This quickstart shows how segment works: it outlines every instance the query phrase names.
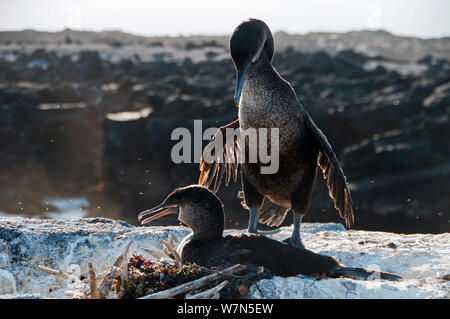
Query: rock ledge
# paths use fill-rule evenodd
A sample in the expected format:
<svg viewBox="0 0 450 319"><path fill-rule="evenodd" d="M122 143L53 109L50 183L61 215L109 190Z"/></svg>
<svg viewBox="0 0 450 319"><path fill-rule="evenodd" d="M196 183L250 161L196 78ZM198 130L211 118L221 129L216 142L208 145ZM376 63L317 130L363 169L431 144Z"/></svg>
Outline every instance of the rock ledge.
<svg viewBox="0 0 450 319"><path fill-rule="evenodd" d="M450 298L450 233L436 235L422 234L406 235L380 232L358 231L346 231L341 224L305 224L302 230L305 245L315 252L334 256L348 266L383 270L401 275L406 279L400 282L370 281L358 281L347 279L328 279L317 281L308 278L292 277L287 278L275 277L270 280L261 280L250 288L249 297L254 298ZM52 268L78 272L82 276L87 276L87 263L92 262L96 272L101 272L114 262L128 241L133 241L134 252L146 254L144 248L150 246L161 249L159 239L167 239L168 233L172 234L176 244L190 231L185 227L180 226L162 227L134 227L122 221L100 218L89 218L66 221L54 219L37 219L17 217L0 217L0 298L67 298L63 293L71 288L69 282L44 273L37 269L37 264ZM284 227L280 233L271 236L276 239L284 239L290 235L291 227Z"/></svg>

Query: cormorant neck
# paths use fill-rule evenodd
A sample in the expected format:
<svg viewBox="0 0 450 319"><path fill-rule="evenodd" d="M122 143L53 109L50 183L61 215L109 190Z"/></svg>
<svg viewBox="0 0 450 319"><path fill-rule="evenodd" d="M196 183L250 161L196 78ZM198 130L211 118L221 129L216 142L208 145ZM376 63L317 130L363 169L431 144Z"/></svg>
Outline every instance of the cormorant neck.
<svg viewBox="0 0 450 319"><path fill-rule="evenodd" d="M262 53L259 59L250 65L250 66L247 73L247 80L250 80L261 77L261 75L274 72L274 69L272 65L271 61L265 52L262 52Z"/></svg>
<svg viewBox="0 0 450 319"><path fill-rule="evenodd" d="M190 227L192 230L192 239L200 241L210 241L219 238L223 237L223 231L224 227L223 216L221 221L216 218L205 218L193 225L191 223Z"/></svg>
<svg viewBox="0 0 450 319"><path fill-rule="evenodd" d="M208 207L202 214L198 214L195 218L190 218L187 220L182 220L192 231L192 235L191 239L199 241L208 241L223 237L224 223L224 215L222 211L218 211L210 207Z"/></svg>
<svg viewBox="0 0 450 319"><path fill-rule="evenodd" d="M224 217L223 205L219 198L208 190L205 190L196 194L197 198L194 200L185 200L180 204L179 209L178 219L192 230L192 240L207 241L222 237L225 222Z"/></svg>
<svg viewBox="0 0 450 319"><path fill-rule="evenodd" d="M210 229L204 229L198 230L193 230L193 231L191 239L193 240L205 242L210 241L221 238L223 235L223 229L214 229L216 230Z"/></svg>

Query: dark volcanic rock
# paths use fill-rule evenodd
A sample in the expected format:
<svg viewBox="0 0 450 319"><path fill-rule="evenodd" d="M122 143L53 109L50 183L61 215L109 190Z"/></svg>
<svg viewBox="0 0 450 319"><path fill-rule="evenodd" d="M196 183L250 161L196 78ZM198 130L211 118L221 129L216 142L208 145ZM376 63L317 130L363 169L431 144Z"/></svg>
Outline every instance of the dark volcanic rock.
<svg viewBox="0 0 450 319"><path fill-rule="evenodd" d="M195 156L193 145L194 138L199 138L194 135L194 119L173 118L169 119L152 116L126 121L115 120L108 118L104 120L105 139L104 162L104 173L107 190L111 200L115 200L124 208L122 218L128 220L131 224L136 224L136 213L140 211L155 205L176 187L197 183L199 172L198 159L193 163ZM187 144L191 146L191 163L175 163L172 159L172 149L175 144L180 143L178 139L172 141L172 132L177 128L185 128L189 130L191 137ZM227 209L234 208L238 210L240 205L237 199L237 186L224 190L223 199L231 202ZM212 127L217 127L231 121L233 117L228 117L218 120L206 120L202 122L203 130ZM207 141L203 141L204 146Z"/></svg>
<svg viewBox="0 0 450 319"><path fill-rule="evenodd" d="M196 182L198 178L198 164L175 164L170 157L172 148L171 131L178 127L187 127L191 133L194 119L204 119L203 128L220 125L236 118L237 110L233 101L235 73L231 60L220 60L214 53L197 63L189 57L176 61L171 52L157 52L150 61L139 54L116 60L94 50L83 50L81 46L79 51L58 52L46 49L12 51L0 57L0 179L0 209L11 213L42 212L43 199L52 196L85 196L92 203L90 215L117 216L114 207L120 207L123 218L134 224L137 211L157 204L172 188ZM315 53L297 51L291 47L275 54L274 65L283 77L290 82L314 120L327 136L344 166L344 170L351 184L356 210L356 226L360 228L406 232L436 232L449 231L448 201L445 192L448 188L449 128L450 67L447 61L426 57L410 67L427 68L422 72L396 72L396 62L379 56L374 59L347 49L332 55L329 50ZM339 221L322 180L319 176L307 221ZM218 192L234 222L246 228L248 214L242 209L236 195L241 186L239 182ZM207 42L202 43L186 42L180 47L189 47L188 53L198 53L202 50L217 50L222 44ZM123 46L112 50L126 49L125 40ZM290 215L284 224L291 221Z"/></svg>

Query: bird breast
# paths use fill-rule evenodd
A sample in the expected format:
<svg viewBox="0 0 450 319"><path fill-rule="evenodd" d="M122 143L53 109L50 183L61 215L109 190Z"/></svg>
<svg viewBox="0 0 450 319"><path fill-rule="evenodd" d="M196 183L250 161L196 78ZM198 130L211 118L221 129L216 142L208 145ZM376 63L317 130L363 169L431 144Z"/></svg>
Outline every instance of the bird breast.
<svg viewBox="0 0 450 319"><path fill-rule="evenodd" d="M270 87L263 85L252 85L252 83L245 83L239 107L239 115L240 127L245 130L249 128L266 128L268 129L277 128L279 133L279 149L280 153L287 152L300 140L304 131L302 115L294 97L288 92L282 88Z"/></svg>

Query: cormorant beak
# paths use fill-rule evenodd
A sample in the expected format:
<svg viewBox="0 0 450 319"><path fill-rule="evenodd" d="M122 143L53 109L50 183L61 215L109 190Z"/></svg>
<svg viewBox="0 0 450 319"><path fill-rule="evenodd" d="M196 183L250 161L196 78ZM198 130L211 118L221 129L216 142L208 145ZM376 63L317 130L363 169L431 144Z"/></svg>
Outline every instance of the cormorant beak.
<svg viewBox="0 0 450 319"><path fill-rule="evenodd" d="M245 80L248 69L250 67L251 63L251 57L244 62L243 66L239 69L237 69L237 74L236 89L234 98L236 106L239 106L239 102L241 97L242 90Z"/></svg>
<svg viewBox="0 0 450 319"><path fill-rule="evenodd" d="M154 220L170 214L178 214L178 204L169 204L163 203L151 209L142 212L138 215L138 219L142 225L146 224ZM150 215L152 216L145 218L147 219L141 220L146 216L147 216Z"/></svg>

